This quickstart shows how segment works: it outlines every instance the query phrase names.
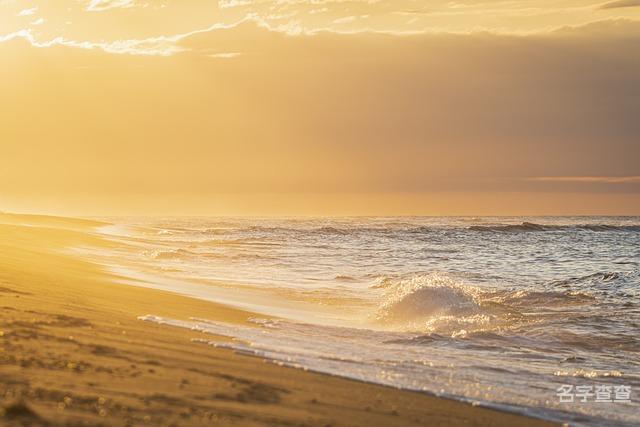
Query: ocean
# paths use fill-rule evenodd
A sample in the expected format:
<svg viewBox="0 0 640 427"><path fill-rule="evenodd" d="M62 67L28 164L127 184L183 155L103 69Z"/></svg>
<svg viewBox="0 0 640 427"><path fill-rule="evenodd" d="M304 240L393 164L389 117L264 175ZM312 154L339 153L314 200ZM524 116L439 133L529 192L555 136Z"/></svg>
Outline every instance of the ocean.
<svg viewBox="0 0 640 427"><path fill-rule="evenodd" d="M212 319L169 319L156 316L151 305L147 313L137 313L141 320L203 331L202 352L210 345L225 347L284 365L466 401L479 405L580 425L639 425L640 417L640 217L496 217L227 218L183 218L108 218L109 225L98 230L99 235L116 243L112 249L80 248L84 254L120 275L127 284L163 289L248 310L255 314L247 325L228 324Z"/></svg>

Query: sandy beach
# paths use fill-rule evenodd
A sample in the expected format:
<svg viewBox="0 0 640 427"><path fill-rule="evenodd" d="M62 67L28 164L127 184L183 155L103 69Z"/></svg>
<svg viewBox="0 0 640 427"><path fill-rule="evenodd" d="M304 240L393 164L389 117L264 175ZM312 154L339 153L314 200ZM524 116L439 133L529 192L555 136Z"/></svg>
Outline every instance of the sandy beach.
<svg viewBox="0 0 640 427"><path fill-rule="evenodd" d="M243 322L251 314L223 306L162 292L114 283L114 278L97 267L70 254L68 248L85 245L98 246L109 244L86 236L82 231L101 224L89 221L30 216L2 215L0 229L0 336L0 391L2 398L2 423L10 425L260 425L399 425L532 426L550 423L443 399L279 366L227 350L204 346L191 340L202 335L197 332L160 326L137 320L138 316L151 312L176 318L199 316L231 322Z"/></svg>

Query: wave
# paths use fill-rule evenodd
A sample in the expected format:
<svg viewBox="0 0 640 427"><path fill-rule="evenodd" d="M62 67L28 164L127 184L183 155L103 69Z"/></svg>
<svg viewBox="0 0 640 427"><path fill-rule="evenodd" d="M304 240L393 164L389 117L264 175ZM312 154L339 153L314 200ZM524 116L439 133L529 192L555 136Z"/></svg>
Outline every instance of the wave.
<svg viewBox="0 0 640 427"><path fill-rule="evenodd" d="M623 275L617 272L599 272L591 274L560 280L558 280L551 282L551 285L561 287L568 287L572 285L587 283L592 285L604 283L608 283L613 282L623 277Z"/></svg>
<svg viewBox="0 0 640 427"><path fill-rule="evenodd" d="M263 233L277 233L294 234L298 233L305 234L334 235L344 236L345 235L349 235L357 233L376 232L376 231L380 232L391 231L390 229L366 227L349 227L325 226L305 228L270 226L252 226L245 229L244 231Z"/></svg>
<svg viewBox="0 0 640 427"><path fill-rule="evenodd" d="M520 224L499 225L487 226L471 226L467 229L473 231L490 232L508 232L531 231L546 231L547 227L543 225L532 223L524 222Z"/></svg>
<svg viewBox="0 0 640 427"><path fill-rule="evenodd" d="M561 306L565 307L588 304L597 298L585 292L571 291L557 292L559 291L527 291L521 290L506 293L492 299L500 304L519 309L546 308Z"/></svg>
<svg viewBox="0 0 640 427"><path fill-rule="evenodd" d="M636 307L638 303L638 284L640 280L640 269L623 272L610 272L604 271L591 274L552 281L547 284L553 289L565 289L574 292L585 289L591 294L607 299L612 298L617 301L625 307Z"/></svg>
<svg viewBox="0 0 640 427"><path fill-rule="evenodd" d="M333 279L339 282L356 282L359 280L354 277L346 275L338 275Z"/></svg>
<svg viewBox="0 0 640 427"><path fill-rule="evenodd" d="M245 246L254 247L266 247L283 246L283 244L277 242L271 241L265 238L239 238L235 239L217 239L202 241L194 242L194 246L206 246L223 247L227 246L232 247L247 247Z"/></svg>
<svg viewBox="0 0 640 427"><path fill-rule="evenodd" d="M574 224L545 224L530 222L523 222L518 224L496 224L461 226L390 224L379 226L338 225L312 226L304 226L256 225L232 228L215 228L192 229L166 228L156 231L159 236L178 234L198 235L214 237L237 233L257 239L278 236L286 236L290 237L323 236L334 238L345 236L371 236L424 235L445 230L465 230L475 232L510 233L531 232L558 232L562 231L589 232L640 232L640 224L616 224L596 223Z"/></svg>
<svg viewBox="0 0 640 427"><path fill-rule="evenodd" d="M469 284L449 274L437 272L415 274L398 278L384 277L370 287L382 290L382 297L374 317L375 322L387 328L420 332L448 334L455 336L514 327L524 323L537 320L537 315L522 313L538 313L556 310L563 307L567 308L595 303L595 297L585 292L545 290L498 290Z"/></svg>
<svg viewBox="0 0 640 427"><path fill-rule="evenodd" d="M255 225L233 230L241 233L264 234L318 235L335 236L344 236L366 234L374 234L385 235L398 233L417 234L424 234L434 230L431 226L420 225L392 224L384 224L377 226L347 225L325 226L271 226Z"/></svg>
<svg viewBox="0 0 640 427"><path fill-rule="evenodd" d="M196 231L201 234L222 235L230 232L247 233L254 235L308 235L341 236L364 235L391 235L396 234L419 235L445 230L465 230L479 232L536 232L569 231L612 232L640 232L640 224L608 224L604 223L568 224L544 224L529 222L523 222L519 224L500 224L463 226L419 225L396 224L379 226L369 226L347 225L305 227L287 226L270 226L256 225L232 229L222 228L210 228Z"/></svg>
<svg viewBox="0 0 640 427"><path fill-rule="evenodd" d="M323 226L325 227L320 227L314 230L314 232L323 234L327 234L346 235L351 234L354 230L355 229L342 228L327 226Z"/></svg>
<svg viewBox="0 0 640 427"><path fill-rule="evenodd" d="M241 229L237 224L228 223L214 223L205 228L199 227L182 227L166 225L161 224L157 226L148 228L140 227L147 230L149 234L154 234L158 236L198 236L200 235L205 236L210 235L214 236L227 234L234 231Z"/></svg>
<svg viewBox="0 0 640 427"><path fill-rule="evenodd" d="M581 231L604 232L610 231L623 232L640 232L640 225L623 225L601 224L586 224L564 225L541 224L526 222L519 224L487 225L489 226L471 226L466 229L473 231L488 232L534 232L557 231Z"/></svg>
<svg viewBox="0 0 640 427"><path fill-rule="evenodd" d="M176 250L158 251L152 251L151 256L155 259L160 260L164 260L181 259L188 258L197 255L196 253L183 249L174 249Z"/></svg>
<svg viewBox="0 0 640 427"><path fill-rule="evenodd" d="M485 291L478 287L465 284L444 273L435 272L433 273L419 274L398 279L386 277L372 287L384 290L383 299L375 315L375 322L395 329L421 331L451 333L459 332L470 328L475 329L486 325L493 320L494 313L492 309L487 309L483 306L482 297Z"/></svg>
<svg viewBox="0 0 640 427"><path fill-rule="evenodd" d="M207 252L194 252L183 249L175 249L177 250L157 251L150 252L151 257L156 260L177 260L195 263L207 262L207 260L228 261L259 261L272 260L275 258L266 254L244 253L233 253L223 252L219 253Z"/></svg>

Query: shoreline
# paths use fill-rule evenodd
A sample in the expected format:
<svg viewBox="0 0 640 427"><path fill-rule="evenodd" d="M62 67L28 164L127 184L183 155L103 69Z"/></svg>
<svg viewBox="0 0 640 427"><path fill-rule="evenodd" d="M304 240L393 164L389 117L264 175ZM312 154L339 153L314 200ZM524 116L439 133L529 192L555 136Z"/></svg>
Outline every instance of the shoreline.
<svg viewBox="0 0 640 427"><path fill-rule="evenodd" d="M97 266L63 253L61 249L84 244L101 245L110 244L83 233L96 225L90 221L48 217L0 215L0 292L2 360L0 367L0 391L3 396L0 420L10 425L102 424L107 425L200 425L214 422L239 425L505 425L539 426L560 424L447 398L273 364L257 358L192 342L203 335L199 332L161 326L138 320L138 316L150 313L175 318L199 316L231 322L244 322L251 313L214 303L177 295L169 292L115 283L115 277L104 272Z"/></svg>

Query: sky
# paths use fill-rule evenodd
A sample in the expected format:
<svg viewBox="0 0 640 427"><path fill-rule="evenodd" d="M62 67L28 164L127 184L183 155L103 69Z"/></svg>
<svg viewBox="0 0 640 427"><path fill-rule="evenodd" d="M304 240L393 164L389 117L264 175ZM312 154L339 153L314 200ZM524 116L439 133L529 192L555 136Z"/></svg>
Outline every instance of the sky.
<svg viewBox="0 0 640 427"><path fill-rule="evenodd" d="M44 1L0 0L0 210L76 215L640 215L640 1L509 0L461 1L369 0L219 0L68 0Z"/></svg>

